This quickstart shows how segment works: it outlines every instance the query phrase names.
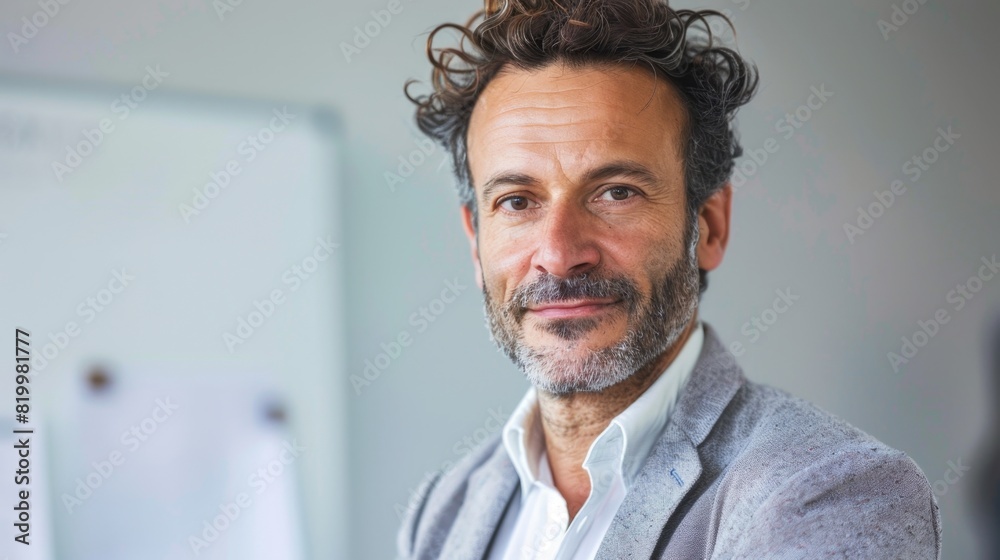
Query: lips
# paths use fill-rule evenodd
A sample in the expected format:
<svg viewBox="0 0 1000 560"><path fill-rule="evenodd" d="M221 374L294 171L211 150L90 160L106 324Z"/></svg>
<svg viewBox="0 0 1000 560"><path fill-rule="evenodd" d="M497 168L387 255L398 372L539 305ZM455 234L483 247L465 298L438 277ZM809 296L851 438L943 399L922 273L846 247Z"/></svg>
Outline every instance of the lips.
<svg viewBox="0 0 1000 560"><path fill-rule="evenodd" d="M533 307L529 307L529 312L542 317L551 318L567 318L588 316L603 312L611 308L619 302L616 300L577 300L573 301L566 301L541 304Z"/></svg>

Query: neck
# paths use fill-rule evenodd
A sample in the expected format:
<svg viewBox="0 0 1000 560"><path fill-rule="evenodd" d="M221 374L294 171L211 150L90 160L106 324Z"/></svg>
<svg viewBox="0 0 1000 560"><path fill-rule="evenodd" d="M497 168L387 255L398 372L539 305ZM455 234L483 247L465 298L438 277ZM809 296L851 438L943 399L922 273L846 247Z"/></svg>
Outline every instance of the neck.
<svg viewBox="0 0 1000 560"><path fill-rule="evenodd" d="M675 359L697 323L697 314L688 324L676 343L652 362L624 381L598 393L577 393L566 395L555 395L538 389L538 403L546 450L554 484L566 501L570 521L574 518L590 494L590 478L583 466L583 462L592 443L607 428L611 421L642 395L660 376Z"/></svg>

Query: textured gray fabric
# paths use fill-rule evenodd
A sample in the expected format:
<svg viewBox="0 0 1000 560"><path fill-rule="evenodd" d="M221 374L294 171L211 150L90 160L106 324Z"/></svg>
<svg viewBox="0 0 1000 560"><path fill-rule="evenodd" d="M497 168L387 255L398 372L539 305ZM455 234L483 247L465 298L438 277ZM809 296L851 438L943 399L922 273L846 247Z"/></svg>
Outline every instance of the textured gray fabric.
<svg viewBox="0 0 1000 560"><path fill-rule="evenodd" d="M836 417L786 392L748 381L713 329L705 322L705 342L699 359L670 419L609 528L598 553L598 560L650 559L870 558L940 559L941 537L939 510L926 476L910 458ZM483 558L518 484L518 476L496 434L449 470L424 481L400 528L397 539L398 559L477 560Z"/></svg>

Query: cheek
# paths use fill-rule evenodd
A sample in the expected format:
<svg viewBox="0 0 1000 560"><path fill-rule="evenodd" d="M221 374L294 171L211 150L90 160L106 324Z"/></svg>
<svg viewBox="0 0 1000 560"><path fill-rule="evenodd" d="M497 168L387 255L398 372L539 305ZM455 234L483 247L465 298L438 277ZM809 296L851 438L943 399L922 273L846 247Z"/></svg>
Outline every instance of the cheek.
<svg viewBox="0 0 1000 560"><path fill-rule="evenodd" d="M659 238L643 238L639 241L624 241L614 246L608 246L604 255L605 268L609 274L626 276L636 284L644 299L648 299L667 274L687 254L680 237L673 235L665 235L661 232Z"/></svg>
<svg viewBox="0 0 1000 560"><path fill-rule="evenodd" d="M479 251L484 280L491 293L495 294L499 292L505 294L504 299L525 280L529 274L532 254L529 243L506 239L491 239L483 244L485 237L480 240Z"/></svg>
<svg viewBox="0 0 1000 560"><path fill-rule="evenodd" d="M670 233L632 230L627 232L622 231L618 234L605 236L601 241L600 249L603 268L609 273L625 274L637 280L641 278L649 278L651 274L661 273L674 264L681 253L683 244L680 237Z"/></svg>

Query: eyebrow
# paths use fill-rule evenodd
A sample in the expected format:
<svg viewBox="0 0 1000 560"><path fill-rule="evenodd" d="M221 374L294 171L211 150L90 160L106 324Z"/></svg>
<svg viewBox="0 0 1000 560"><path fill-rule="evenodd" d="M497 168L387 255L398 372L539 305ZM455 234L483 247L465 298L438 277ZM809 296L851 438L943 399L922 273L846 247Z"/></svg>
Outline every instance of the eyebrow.
<svg viewBox="0 0 1000 560"><path fill-rule="evenodd" d="M615 178L630 178L651 187L660 183L656 174L643 165L631 160L617 160L590 170L585 174L582 180L587 183ZM494 191L505 185L538 186L541 182L537 179L527 174L510 171L502 171L485 181L481 199L484 206Z"/></svg>

